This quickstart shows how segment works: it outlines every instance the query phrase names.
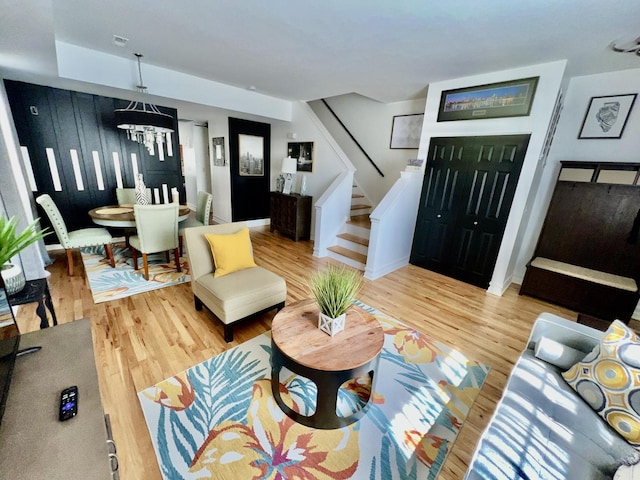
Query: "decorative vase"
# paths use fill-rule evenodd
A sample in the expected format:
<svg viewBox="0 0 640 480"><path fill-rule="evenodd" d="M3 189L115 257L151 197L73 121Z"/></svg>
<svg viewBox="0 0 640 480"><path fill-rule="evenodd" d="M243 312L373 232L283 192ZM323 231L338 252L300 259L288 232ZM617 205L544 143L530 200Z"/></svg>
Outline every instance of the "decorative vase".
<svg viewBox="0 0 640 480"><path fill-rule="evenodd" d="M146 187L143 178L143 176L140 172L136 181L135 188L136 199L136 203L140 205L144 205L148 204L147 194L146 191Z"/></svg>
<svg viewBox="0 0 640 480"><path fill-rule="evenodd" d="M318 328L331 336L333 336L341 331L343 331L345 326L346 313L342 314L336 318L332 318L326 315L319 311L318 322Z"/></svg>
<svg viewBox="0 0 640 480"><path fill-rule="evenodd" d="M23 272L19 265L11 264L7 263L1 267L0 271L3 279L7 295L13 295L21 291L24 287L26 283L25 277Z"/></svg>
<svg viewBox="0 0 640 480"><path fill-rule="evenodd" d="M302 175L301 176L300 195L303 196L307 195L306 194L306 177L304 174Z"/></svg>

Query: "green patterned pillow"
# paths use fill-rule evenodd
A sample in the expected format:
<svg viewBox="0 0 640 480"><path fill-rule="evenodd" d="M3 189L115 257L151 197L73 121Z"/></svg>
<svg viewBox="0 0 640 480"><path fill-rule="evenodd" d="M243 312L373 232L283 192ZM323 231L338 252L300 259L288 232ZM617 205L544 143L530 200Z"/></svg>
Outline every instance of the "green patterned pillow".
<svg viewBox="0 0 640 480"><path fill-rule="evenodd" d="M634 447L640 450L640 337L622 322L616 320L610 325L601 342L582 361L577 363L562 375L572 388L601 416Z"/></svg>

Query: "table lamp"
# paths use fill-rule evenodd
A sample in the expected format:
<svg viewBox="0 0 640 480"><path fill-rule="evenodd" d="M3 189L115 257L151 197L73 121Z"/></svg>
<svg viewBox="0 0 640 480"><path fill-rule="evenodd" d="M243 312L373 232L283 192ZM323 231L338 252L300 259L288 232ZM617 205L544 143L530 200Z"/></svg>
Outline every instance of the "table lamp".
<svg viewBox="0 0 640 480"><path fill-rule="evenodd" d="M297 171L297 159L290 157L285 157L282 162L282 172L285 176L285 182L284 187L282 193L286 194L290 194L293 180L293 175L295 175Z"/></svg>

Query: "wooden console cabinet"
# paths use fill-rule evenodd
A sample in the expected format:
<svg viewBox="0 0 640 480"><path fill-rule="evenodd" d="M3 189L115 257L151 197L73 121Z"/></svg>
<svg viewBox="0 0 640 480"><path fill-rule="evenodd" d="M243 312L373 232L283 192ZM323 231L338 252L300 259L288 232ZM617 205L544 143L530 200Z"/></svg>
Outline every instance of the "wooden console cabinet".
<svg viewBox="0 0 640 480"><path fill-rule="evenodd" d="M292 237L296 242L300 239L310 239L311 211L312 197L295 194L286 194L275 192L271 192L270 203L270 231L276 230L283 234Z"/></svg>

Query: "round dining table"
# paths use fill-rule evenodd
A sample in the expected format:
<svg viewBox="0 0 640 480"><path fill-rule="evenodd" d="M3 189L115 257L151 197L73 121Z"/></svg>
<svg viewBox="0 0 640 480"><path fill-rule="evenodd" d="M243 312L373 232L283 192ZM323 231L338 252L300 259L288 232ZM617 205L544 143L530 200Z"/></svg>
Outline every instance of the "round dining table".
<svg viewBox="0 0 640 480"><path fill-rule="evenodd" d="M132 228L136 228L133 205L128 205L100 206L89 211L89 215L95 224L107 227ZM188 218L190 213L190 209L188 205L180 205L178 221L182 221Z"/></svg>

